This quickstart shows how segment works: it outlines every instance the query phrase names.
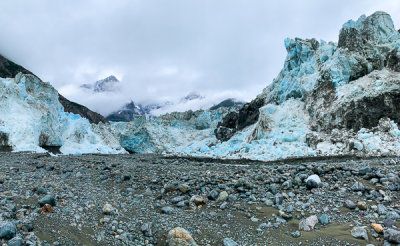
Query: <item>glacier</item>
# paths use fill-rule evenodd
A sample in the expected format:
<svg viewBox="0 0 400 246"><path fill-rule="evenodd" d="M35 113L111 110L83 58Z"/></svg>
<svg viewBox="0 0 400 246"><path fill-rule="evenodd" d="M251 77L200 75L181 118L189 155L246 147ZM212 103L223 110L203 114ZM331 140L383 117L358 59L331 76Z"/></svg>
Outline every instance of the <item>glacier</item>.
<svg viewBox="0 0 400 246"><path fill-rule="evenodd" d="M7 144L12 147L13 151L25 151L46 152L42 147L49 146L55 146L60 147L60 151L64 154L103 153L110 154L127 153L112 134L108 126L102 123L96 124L90 124L88 120L72 113L65 112L58 99L58 93L49 83L43 82L33 75L19 73L13 78L0 78L0 131L4 137Z"/></svg>
<svg viewBox="0 0 400 246"><path fill-rule="evenodd" d="M244 158L262 160L272 160L292 157L311 156L352 155L400 155L400 142L398 125L400 121L399 108L400 84L400 71L398 63L400 55L400 34L395 28L389 14L379 11L367 17L363 15L356 21L349 21L343 25L339 35L339 43L313 39L287 38L284 42L287 53L283 68L279 74L247 108L258 109L257 113L248 112L233 114L225 113L224 120L226 124L218 124L213 134L211 125L199 130L193 127L194 122L172 121L161 119L148 121L144 120L139 123L112 124L113 132L118 135L124 147L129 146L132 151L142 153L163 153L169 155L178 155L220 158ZM244 117L256 117L257 120L248 124L237 123ZM221 133L229 136L216 139ZM209 118L203 122L210 122Z"/></svg>
<svg viewBox="0 0 400 246"><path fill-rule="evenodd" d="M396 155L400 154L400 75L400 33L395 28L389 14L379 11L369 16L362 15L357 21L351 20L345 23L340 31L338 43L314 39L288 38L284 40L287 55L282 69L276 78L251 102L244 105L241 109L221 107L217 109L169 113L158 117L133 116L132 121L91 124L86 119L71 113L66 113L58 101L58 95L54 88L31 75L18 74L14 79L0 79L1 94L0 121L0 143L6 142L16 151L44 151L43 146L61 146L60 151L65 154L104 153L108 154L133 153L153 153L176 156L190 156L220 158L242 158L267 161L295 157L345 155L370 156Z"/></svg>

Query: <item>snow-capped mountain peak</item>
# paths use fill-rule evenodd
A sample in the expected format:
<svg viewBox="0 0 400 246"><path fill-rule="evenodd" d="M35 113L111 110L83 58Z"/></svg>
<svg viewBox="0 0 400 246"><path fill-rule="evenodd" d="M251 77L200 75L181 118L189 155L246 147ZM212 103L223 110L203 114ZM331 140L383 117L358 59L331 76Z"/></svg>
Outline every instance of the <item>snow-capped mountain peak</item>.
<svg viewBox="0 0 400 246"><path fill-rule="evenodd" d="M97 81L93 84L82 84L80 87L82 88L91 90L96 93L104 92L108 92L117 90L120 82L114 75L111 75L103 79Z"/></svg>
<svg viewBox="0 0 400 246"><path fill-rule="evenodd" d="M182 98L181 98L180 102L186 102L194 100L200 100L205 98L199 94L195 92L192 92L190 93L184 97Z"/></svg>

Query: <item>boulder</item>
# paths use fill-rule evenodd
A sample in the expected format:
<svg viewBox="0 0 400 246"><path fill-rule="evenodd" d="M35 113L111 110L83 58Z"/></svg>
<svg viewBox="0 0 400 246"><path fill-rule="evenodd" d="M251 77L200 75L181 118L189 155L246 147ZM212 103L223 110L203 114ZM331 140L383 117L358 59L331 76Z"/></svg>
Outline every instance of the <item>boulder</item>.
<svg viewBox="0 0 400 246"><path fill-rule="evenodd" d="M197 246L196 242L194 240L188 231L183 228L179 227L176 227L168 232L167 238L167 242L166 240L168 246Z"/></svg>
<svg viewBox="0 0 400 246"><path fill-rule="evenodd" d="M299 230L307 231L311 231L313 230L315 226L318 222L319 221L317 216L315 215L313 215L309 217L300 221L299 226Z"/></svg>

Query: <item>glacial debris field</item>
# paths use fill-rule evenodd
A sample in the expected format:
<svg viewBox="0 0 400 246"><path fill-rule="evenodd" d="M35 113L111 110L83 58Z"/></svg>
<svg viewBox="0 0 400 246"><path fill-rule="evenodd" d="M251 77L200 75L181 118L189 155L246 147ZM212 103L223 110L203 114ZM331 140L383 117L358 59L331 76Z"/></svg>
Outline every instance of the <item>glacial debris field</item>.
<svg viewBox="0 0 400 246"><path fill-rule="evenodd" d="M52 157L45 154L0 153L0 237L8 240L24 242L28 245L132 245L174 245L175 235L182 235L188 244L177 245L296 245L300 243L308 245L382 245L384 241L400 244L400 232L395 228L400 226L399 190L400 178L399 157L360 159L356 158L320 160L306 159L287 162L272 162L265 164L259 162L170 158L153 155L93 155Z"/></svg>

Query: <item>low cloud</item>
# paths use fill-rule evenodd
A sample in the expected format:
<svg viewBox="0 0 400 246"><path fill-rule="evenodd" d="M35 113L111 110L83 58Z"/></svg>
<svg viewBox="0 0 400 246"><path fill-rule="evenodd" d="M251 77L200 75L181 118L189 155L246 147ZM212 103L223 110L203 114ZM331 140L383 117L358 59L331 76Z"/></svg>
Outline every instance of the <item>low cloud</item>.
<svg viewBox="0 0 400 246"><path fill-rule="evenodd" d="M286 54L283 43L285 37L315 38L330 41L337 41L338 33L343 23L350 19L356 19L362 14L371 14L375 11L382 10L391 14L398 29L400 22L400 2L391 0L322 1L318 0L247 1L243 0L234 1L224 0L185 1L175 0L168 1L126 0L105 1L105 0L72 1L42 0L31 1L15 0L2 0L0 4L1 13L0 18L0 31L2 35L0 42L0 53L35 73L45 81L49 81L68 98L83 104L103 114L114 110L131 99L137 102L157 102L180 98L193 91L212 99L231 95L243 100L249 101L262 91L277 75L282 67ZM91 95L78 89L81 84L95 82L112 74L120 78L124 93L118 94Z"/></svg>

